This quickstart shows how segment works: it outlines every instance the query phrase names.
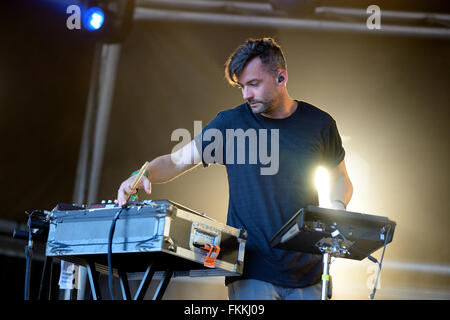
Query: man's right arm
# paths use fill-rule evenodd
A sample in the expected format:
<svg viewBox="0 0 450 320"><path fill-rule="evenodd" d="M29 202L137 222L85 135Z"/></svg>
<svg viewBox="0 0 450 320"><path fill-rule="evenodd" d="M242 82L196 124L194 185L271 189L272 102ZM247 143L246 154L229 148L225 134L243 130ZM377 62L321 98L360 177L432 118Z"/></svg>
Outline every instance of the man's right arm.
<svg viewBox="0 0 450 320"><path fill-rule="evenodd" d="M136 187L137 188L143 188L147 194L151 194L151 183L164 183L170 181L201 164L201 157L198 151L194 139L191 142L178 150L166 155L161 156L156 158L150 162L147 168L148 177L147 179L144 175ZM124 181L122 183L118 191L117 198L117 203L121 206L126 203L129 196L138 190L132 189L135 178L135 174Z"/></svg>

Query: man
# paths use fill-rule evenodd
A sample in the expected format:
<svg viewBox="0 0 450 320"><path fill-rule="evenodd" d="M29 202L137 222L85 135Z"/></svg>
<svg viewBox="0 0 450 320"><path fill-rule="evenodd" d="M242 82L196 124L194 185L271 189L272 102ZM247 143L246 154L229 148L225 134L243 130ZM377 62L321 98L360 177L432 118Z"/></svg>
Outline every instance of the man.
<svg viewBox="0 0 450 320"><path fill-rule="evenodd" d="M280 47L272 38L249 39L231 54L226 64L225 75L229 82L240 87L246 103L231 109L222 111L186 146L171 154L159 157L150 162L147 170L148 178L144 178L138 187L150 194L152 183L167 182L202 163L205 167L214 162L226 165L229 187L229 198L227 224L237 228L242 228L248 231L243 275L239 277L229 277L225 279L230 299L321 299L320 276L323 268L321 256L271 248L269 242L273 235L301 208L309 204L318 205L318 197L313 175L317 166L322 165L329 169L331 180L330 194L333 207L337 209L345 209L352 196L353 188L347 173L344 159L345 153L334 119L327 113L307 103L292 99L288 94L286 87L288 76L285 59ZM121 184L117 198L120 205L125 204L127 196L137 191L130 188L134 180L133 175ZM271 157L277 164L271 163L271 170L267 170L268 149ZM244 133L244 138L236 143L237 132ZM218 143L219 137L226 137L226 142ZM249 140L256 139L257 144L252 146ZM214 151L207 146L215 142ZM212 131L218 134L205 136Z"/></svg>

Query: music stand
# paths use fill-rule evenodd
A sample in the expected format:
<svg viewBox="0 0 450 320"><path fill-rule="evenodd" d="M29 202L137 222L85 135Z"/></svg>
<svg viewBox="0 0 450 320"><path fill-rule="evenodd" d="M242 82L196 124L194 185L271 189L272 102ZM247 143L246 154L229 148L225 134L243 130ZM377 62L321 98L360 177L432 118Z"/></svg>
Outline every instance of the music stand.
<svg viewBox="0 0 450 320"><path fill-rule="evenodd" d="M307 206L298 211L272 238L270 243L273 248L285 249L314 254L321 254L323 263L322 284L322 300L326 299L328 294L329 270L331 257L345 258L359 260L366 258L378 264L378 260L371 256L371 253L386 245L392 241L394 231L396 223L388 218L348 211L322 208L314 206ZM381 268L381 261L380 264L379 273Z"/></svg>

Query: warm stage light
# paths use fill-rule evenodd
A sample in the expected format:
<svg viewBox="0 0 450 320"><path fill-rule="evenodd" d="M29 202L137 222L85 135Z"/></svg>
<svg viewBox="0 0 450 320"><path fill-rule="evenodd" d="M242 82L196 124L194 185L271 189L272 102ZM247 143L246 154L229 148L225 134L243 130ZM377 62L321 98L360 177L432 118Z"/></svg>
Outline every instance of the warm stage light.
<svg viewBox="0 0 450 320"><path fill-rule="evenodd" d="M328 209L331 205L330 200L330 180L329 173L326 169L322 167L318 167L317 171L316 169L314 180L315 178L315 186L318 192L319 202L319 206L322 207L328 207Z"/></svg>

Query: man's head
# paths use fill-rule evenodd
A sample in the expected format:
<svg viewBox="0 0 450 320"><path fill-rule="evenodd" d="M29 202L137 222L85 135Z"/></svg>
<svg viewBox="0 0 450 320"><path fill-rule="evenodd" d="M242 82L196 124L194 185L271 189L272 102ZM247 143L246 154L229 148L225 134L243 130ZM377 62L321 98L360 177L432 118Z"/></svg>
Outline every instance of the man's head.
<svg viewBox="0 0 450 320"><path fill-rule="evenodd" d="M269 112L271 108L274 108L283 92L287 77L286 64L283 52L278 44L271 38L261 38L259 39L249 39L231 54L226 63L225 72L225 77L231 85L241 87L244 100L246 100L254 113L258 113Z"/></svg>

